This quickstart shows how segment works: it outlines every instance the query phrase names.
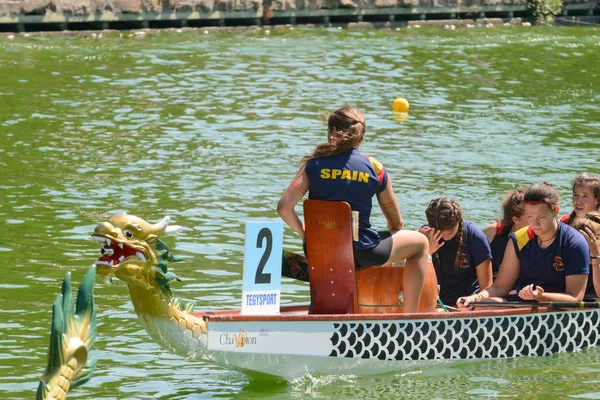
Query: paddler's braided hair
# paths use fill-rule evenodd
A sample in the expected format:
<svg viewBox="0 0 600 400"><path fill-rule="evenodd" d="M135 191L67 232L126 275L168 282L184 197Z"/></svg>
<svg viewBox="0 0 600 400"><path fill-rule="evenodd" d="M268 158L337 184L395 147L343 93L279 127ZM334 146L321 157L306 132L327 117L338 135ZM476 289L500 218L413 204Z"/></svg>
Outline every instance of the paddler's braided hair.
<svg viewBox="0 0 600 400"><path fill-rule="evenodd" d="M441 230L454 229L458 224L458 231L456 237L458 248L454 263L455 269L459 269L459 257L463 242L463 233L464 229L463 218L463 213L457 201L449 198L436 198L438 199L431 200L425 212L429 226L437 230Z"/></svg>
<svg viewBox="0 0 600 400"><path fill-rule="evenodd" d="M319 157L325 157L343 153L357 146L363 142L365 131L366 133L366 122L363 113L355 107L345 106L326 116L328 127L328 142L317 146L312 153L302 158L301 164L304 164L310 160Z"/></svg>
<svg viewBox="0 0 600 400"><path fill-rule="evenodd" d="M594 197L598 203L597 209L600 209L600 177L592 173L587 172L583 172L576 176L572 183L572 189L573 195L575 192L575 186L590 186ZM568 221L566 223L571 226L575 226L573 225L576 215L575 209L573 210L569 217Z"/></svg>

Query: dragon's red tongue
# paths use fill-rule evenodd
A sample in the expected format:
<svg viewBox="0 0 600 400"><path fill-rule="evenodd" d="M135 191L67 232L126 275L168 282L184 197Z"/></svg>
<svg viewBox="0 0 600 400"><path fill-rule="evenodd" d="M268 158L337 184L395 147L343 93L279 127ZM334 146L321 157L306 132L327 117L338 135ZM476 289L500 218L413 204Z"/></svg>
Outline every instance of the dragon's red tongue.
<svg viewBox="0 0 600 400"><path fill-rule="evenodd" d="M108 264L117 265L124 259L128 257L136 255L137 251L136 249L126 244L119 245L118 243L114 242L109 246L105 246L102 251L106 252L100 256L97 261L103 264Z"/></svg>

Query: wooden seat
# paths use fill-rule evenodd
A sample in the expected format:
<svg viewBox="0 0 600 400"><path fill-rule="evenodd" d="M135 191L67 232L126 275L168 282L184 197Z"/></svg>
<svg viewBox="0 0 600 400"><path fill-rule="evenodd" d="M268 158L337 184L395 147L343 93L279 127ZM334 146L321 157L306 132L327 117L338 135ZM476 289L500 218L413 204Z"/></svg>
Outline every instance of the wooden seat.
<svg viewBox="0 0 600 400"><path fill-rule="evenodd" d="M349 203L315 200L306 200L304 204L306 243L311 299L310 314L346 314L350 313L367 314L399 313L403 312L398 296L403 290L403 280L405 268L401 266L379 266L356 271L353 253L351 210ZM434 312L438 295L436 275L432 263L427 272L419 306L419 312Z"/></svg>
<svg viewBox="0 0 600 400"><path fill-rule="evenodd" d="M357 287L359 303L358 314L365 314L401 313L403 310L399 303L399 295L404 289L403 285L405 268L396 266L378 266L365 269L357 272ZM435 311L438 296L437 283L437 278L432 263L426 273L423 290L419 302L418 312L431 312Z"/></svg>
<svg viewBox="0 0 600 400"><path fill-rule="evenodd" d="M336 202L316 200L306 200L304 204L306 247L309 271L311 302L309 313L314 314L338 314L357 313L358 307L356 277L354 264L351 222L351 208L347 202Z"/></svg>
<svg viewBox="0 0 600 400"><path fill-rule="evenodd" d="M357 279L358 283L357 287L359 295L359 306L358 313L365 314L373 313L377 314L390 313L402 313L402 308L399 303L399 294L403 289L403 282L404 268L400 267L393 267L379 266L365 269L357 272Z"/></svg>

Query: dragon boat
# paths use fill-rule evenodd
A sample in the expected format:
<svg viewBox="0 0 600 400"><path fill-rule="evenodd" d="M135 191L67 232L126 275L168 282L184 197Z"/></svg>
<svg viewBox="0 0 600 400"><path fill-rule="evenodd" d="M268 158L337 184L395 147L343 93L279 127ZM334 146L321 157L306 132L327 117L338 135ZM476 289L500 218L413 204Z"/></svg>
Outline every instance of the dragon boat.
<svg viewBox="0 0 600 400"><path fill-rule="evenodd" d="M164 348L190 360L201 360L237 370L259 372L290 380L306 374L345 374L362 375L423 368L433 365L454 363L460 361L499 359L526 356L547 356L557 353L574 352L598 345L600 341L600 310L589 308L578 309L554 307L550 304L521 305L508 309L480 309L473 311L440 312L436 307L438 288L433 267L428 273L417 313L402 313L402 266L382 266L356 272L352 255L352 216L347 203L309 201L304 206L308 258L284 251L279 263L283 275L310 282L311 303L306 306L279 306L279 299L270 294L250 295L254 303L267 303L276 298L277 311L269 315L244 312L244 309L219 311L194 310L194 303L174 297L170 285L179 278L167 270L169 263L179 261L161 238L176 232L179 227L170 225L169 216L153 224L133 215L121 214L99 224L92 235L102 246L102 255L95 263L98 275L113 276L127 283L135 311L150 337ZM272 247L267 235L258 235L257 247L266 244L259 268L252 273L257 282L267 272L264 261Z"/></svg>

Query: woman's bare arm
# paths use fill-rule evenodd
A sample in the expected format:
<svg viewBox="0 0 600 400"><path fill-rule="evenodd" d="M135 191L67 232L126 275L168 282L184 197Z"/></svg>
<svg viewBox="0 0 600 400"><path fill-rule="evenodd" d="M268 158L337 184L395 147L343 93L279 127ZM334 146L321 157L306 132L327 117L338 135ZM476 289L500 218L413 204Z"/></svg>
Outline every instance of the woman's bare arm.
<svg viewBox="0 0 600 400"><path fill-rule="evenodd" d="M566 293L545 292L543 288L538 286L534 289L533 285L528 285L519 291L519 297L525 300L533 300L551 302L551 301L560 302L575 302L582 301L583 297L584 297L587 284L588 274L577 274L575 275L570 275L565 277Z"/></svg>
<svg viewBox="0 0 600 400"><path fill-rule="evenodd" d="M391 179L388 175L388 180L386 188L381 192L377 194L377 199L380 207L387 221L387 227L389 231L395 231L402 230L404 226L403 220L393 190Z"/></svg>
<svg viewBox="0 0 600 400"><path fill-rule="evenodd" d="M480 291L486 289L492 285L493 278L491 258L483 262L476 267L476 270Z"/></svg>
<svg viewBox="0 0 600 400"><path fill-rule="evenodd" d="M516 254L512 241L508 241L502 264L496 279L491 286L475 295L468 296L459 298L457 301L457 307L462 308L475 304L474 301L478 298L502 297L508 294L518 279L520 272L520 262Z"/></svg>
<svg viewBox="0 0 600 400"><path fill-rule="evenodd" d="M296 204L301 200L308 190L309 186L309 180L305 170L305 165L303 165L298 172L282 196L278 203L277 210L278 213L285 222L304 239L305 235L304 227L295 210Z"/></svg>

